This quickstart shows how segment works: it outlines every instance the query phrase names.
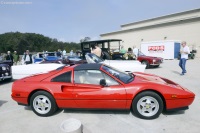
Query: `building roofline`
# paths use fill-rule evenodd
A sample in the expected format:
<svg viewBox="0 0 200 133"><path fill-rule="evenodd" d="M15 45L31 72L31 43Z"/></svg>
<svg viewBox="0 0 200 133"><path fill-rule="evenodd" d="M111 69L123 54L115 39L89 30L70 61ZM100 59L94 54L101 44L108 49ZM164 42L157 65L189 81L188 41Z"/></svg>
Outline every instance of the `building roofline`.
<svg viewBox="0 0 200 133"><path fill-rule="evenodd" d="M157 17L155 17L143 20L138 21L125 24L121 25L121 27L125 27L131 25L145 22L155 20L162 19L168 17L175 16L188 13L196 12L200 11L200 8L195 8L197 9L188 10L180 12L170 14Z"/></svg>
<svg viewBox="0 0 200 133"><path fill-rule="evenodd" d="M157 27L163 25L172 24L178 22L179 22L179 24L187 22L191 20L198 21L200 20L200 16L198 17L190 17L182 19L172 20L174 21L168 21L161 23L157 23L150 25L140 27L127 29L123 30L120 30L112 32L101 34L99 35L102 36L108 35L121 33L135 30L139 30L144 28Z"/></svg>

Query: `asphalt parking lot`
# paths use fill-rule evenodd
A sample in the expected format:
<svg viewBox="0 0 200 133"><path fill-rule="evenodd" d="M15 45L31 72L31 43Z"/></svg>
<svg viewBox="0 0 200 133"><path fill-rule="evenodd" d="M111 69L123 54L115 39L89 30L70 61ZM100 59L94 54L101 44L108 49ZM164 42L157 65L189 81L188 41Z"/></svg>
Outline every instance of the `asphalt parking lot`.
<svg viewBox="0 0 200 133"><path fill-rule="evenodd" d="M62 132L60 128L61 123L65 120L72 118L78 119L82 122L83 128L83 133L148 133L199 133L200 121L200 59L196 58L195 60L188 60L186 66L187 74L183 76L180 75L181 70L178 65L179 60L164 60L164 63L158 68L145 70L145 72L155 74L172 80L178 83L192 91L196 94L195 100L189 108L189 110L164 113L161 114L159 118L152 120L146 120L140 119L134 116L132 112L126 111L95 111L89 110L85 111L81 110L60 110L54 115L50 117L40 117L34 114L29 107L19 106L16 102L11 99L11 90L12 82L0 82L0 133L57 133Z"/></svg>

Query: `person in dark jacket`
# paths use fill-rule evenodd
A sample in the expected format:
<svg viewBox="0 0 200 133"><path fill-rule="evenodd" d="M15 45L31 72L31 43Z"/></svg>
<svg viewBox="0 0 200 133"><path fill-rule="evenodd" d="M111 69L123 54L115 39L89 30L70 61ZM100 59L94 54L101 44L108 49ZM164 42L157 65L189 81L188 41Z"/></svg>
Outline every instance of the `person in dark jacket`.
<svg viewBox="0 0 200 133"><path fill-rule="evenodd" d="M11 62L11 67L13 64L13 57L10 51L8 51L6 56L6 60L12 61Z"/></svg>
<svg viewBox="0 0 200 133"><path fill-rule="evenodd" d="M32 56L29 52L29 50L26 50L26 52L24 56L24 61L26 65L31 64L32 64Z"/></svg>

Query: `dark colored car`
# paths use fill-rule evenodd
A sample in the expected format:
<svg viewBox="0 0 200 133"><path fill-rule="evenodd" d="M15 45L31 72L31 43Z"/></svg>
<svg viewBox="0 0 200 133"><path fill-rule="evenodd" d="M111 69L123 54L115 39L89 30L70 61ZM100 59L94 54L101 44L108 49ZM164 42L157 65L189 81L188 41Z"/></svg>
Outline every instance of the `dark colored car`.
<svg viewBox="0 0 200 133"><path fill-rule="evenodd" d="M138 55L137 60L141 62L141 63L146 65L146 68L155 67L159 67L159 65L163 62L163 58L159 57L147 56L141 52L139 51Z"/></svg>
<svg viewBox="0 0 200 133"><path fill-rule="evenodd" d="M68 65L83 64L87 63L87 61L86 60L81 58L78 56L68 56L63 59L51 60L45 60L41 62L40 63L40 64L49 63L65 64Z"/></svg>
<svg viewBox="0 0 200 133"><path fill-rule="evenodd" d="M12 75L11 66L12 62L10 61L8 61L0 60L0 81L5 80L12 80Z"/></svg>
<svg viewBox="0 0 200 133"><path fill-rule="evenodd" d="M91 51L90 49L92 45L97 44L102 50L102 58L105 59L110 60L110 59L114 60L123 59L123 54L121 53L119 53L120 45L120 43L123 41L119 39L108 39L106 40L99 40L93 41L81 42L82 57L86 57L85 56L86 53L90 53ZM119 52L114 52L116 50Z"/></svg>

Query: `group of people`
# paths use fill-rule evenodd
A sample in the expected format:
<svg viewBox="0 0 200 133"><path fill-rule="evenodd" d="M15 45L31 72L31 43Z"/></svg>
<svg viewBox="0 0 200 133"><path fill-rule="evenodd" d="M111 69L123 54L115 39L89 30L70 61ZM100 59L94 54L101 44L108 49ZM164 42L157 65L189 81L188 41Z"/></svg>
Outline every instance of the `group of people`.
<svg viewBox="0 0 200 133"><path fill-rule="evenodd" d="M20 58L19 53L18 55L17 51L14 51L12 54L11 51L7 51L7 54L3 57L4 56L1 57L3 61L4 58L6 61L10 61L11 63L11 67L12 65L16 65L20 64ZM22 61L23 59L24 64L31 64L32 62L32 56L29 52L29 50L26 50L26 52L24 52L24 55L21 59Z"/></svg>
<svg viewBox="0 0 200 133"><path fill-rule="evenodd" d="M121 53L125 54L122 56L126 59L130 60L137 59L139 51L138 47L137 49L135 45L134 44L133 49L129 47L127 52L126 50L125 50L123 45L122 45L120 50L120 54Z"/></svg>
<svg viewBox="0 0 200 133"><path fill-rule="evenodd" d="M7 60L11 61L11 67L13 65L17 65L18 61L19 63L20 58L17 52L18 51L14 51L14 52L12 55L10 51L7 51L7 53L5 57L5 60Z"/></svg>
<svg viewBox="0 0 200 133"><path fill-rule="evenodd" d="M62 57L67 55L65 48L62 52L61 49L58 49L56 53L57 58L58 57ZM70 52L70 56L73 56L74 53L72 49Z"/></svg>

